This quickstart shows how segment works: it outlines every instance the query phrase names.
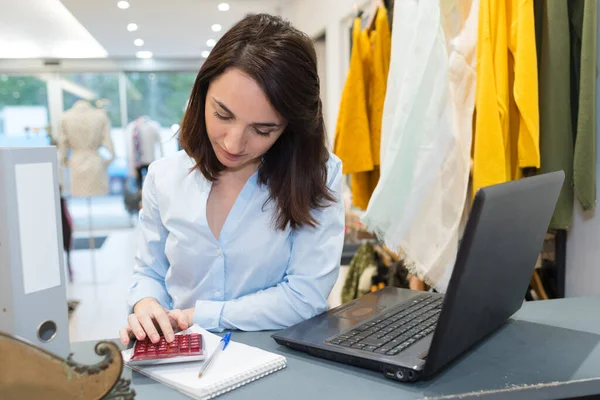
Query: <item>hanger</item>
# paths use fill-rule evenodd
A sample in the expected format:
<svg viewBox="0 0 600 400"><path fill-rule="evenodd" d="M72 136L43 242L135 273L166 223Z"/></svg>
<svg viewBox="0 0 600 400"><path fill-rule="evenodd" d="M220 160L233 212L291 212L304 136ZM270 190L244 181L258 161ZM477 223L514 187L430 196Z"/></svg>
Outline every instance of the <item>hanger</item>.
<svg viewBox="0 0 600 400"><path fill-rule="evenodd" d="M367 29L371 29L375 20L378 10L381 7L385 7L383 0L373 0L371 6L371 10L370 14L369 19L366 25Z"/></svg>
<svg viewBox="0 0 600 400"><path fill-rule="evenodd" d="M354 18L359 18L362 16L363 12L363 11L359 9L357 2L354 2L353 5L353 14Z"/></svg>

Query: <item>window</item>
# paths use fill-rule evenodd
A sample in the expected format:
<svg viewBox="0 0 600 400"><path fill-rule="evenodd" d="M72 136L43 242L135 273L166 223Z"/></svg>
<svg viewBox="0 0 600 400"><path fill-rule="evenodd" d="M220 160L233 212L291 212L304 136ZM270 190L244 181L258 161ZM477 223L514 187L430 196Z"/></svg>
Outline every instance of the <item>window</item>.
<svg viewBox="0 0 600 400"><path fill-rule="evenodd" d="M114 73L72 73L70 74L62 74L61 86L63 87L63 98L64 110L68 110L80 99L88 100L97 107L105 109L109 116L112 127L122 127L119 98L119 83L118 74Z"/></svg>
<svg viewBox="0 0 600 400"><path fill-rule="evenodd" d="M0 146L41 146L50 144L47 89L46 82L41 78L33 76L9 75L1 74L0 79Z"/></svg>
<svg viewBox="0 0 600 400"><path fill-rule="evenodd" d="M174 125L180 124L192 88L196 77L196 73L154 73L127 73L128 82L127 91L128 114L131 121L145 114L165 128L170 128Z"/></svg>

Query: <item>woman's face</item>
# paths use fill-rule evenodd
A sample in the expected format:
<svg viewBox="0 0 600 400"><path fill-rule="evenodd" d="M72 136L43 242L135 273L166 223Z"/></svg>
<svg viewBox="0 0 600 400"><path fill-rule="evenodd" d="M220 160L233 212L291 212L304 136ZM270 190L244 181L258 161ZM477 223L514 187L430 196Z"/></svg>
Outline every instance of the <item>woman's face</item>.
<svg viewBox="0 0 600 400"><path fill-rule="evenodd" d="M286 122L271 105L263 91L257 83L238 69L233 68L227 70L209 84L205 105L205 116L207 133L218 160L228 169L237 170L249 165L257 163L262 155L269 150L285 129Z"/></svg>

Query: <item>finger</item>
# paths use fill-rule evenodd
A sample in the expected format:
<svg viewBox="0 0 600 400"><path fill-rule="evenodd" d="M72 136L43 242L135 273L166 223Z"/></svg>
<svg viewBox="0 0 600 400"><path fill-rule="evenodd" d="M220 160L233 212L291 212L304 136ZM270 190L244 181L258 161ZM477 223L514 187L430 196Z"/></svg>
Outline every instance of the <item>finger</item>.
<svg viewBox="0 0 600 400"><path fill-rule="evenodd" d="M159 326L167 342L171 343L174 339L174 335L173 330L169 317L164 309L157 307L154 311L153 315Z"/></svg>
<svg viewBox="0 0 600 400"><path fill-rule="evenodd" d="M185 330L189 328L189 325L188 320L185 314L182 311L178 317L178 321L180 329Z"/></svg>
<svg viewBox="0 0 600 400"><path fill-rule="evenodd" d="M137 315L135 314L131 314L128 318L129 326L134 335L137 339L138 340L144 340L146 337L146 333L140 323Z"/></svg>
<svg viewBox="0 0 600 400"><path fill-rule="evenodd" d="M172 328L175 332L176 329L178 329L178 320L179 310L167 310L167 315Z"/></svg>
<svg viewBox="0 0 600 400"><path fill-rule="evenodd" d="M179 309L175 310L173 310L169 311L169 317L170 317L172 321L172 325L174 328L178 328L180 330L184 330L188 329L188 326L187 319L183 311Z"/></svg>
<svg viewBox="0 0 600 400"><path fill-rule="evenodd" d="M122 343L122 344L127 345L129 344L130 338L131 329L128 325L127 327L121 329L120 332L120 339Z"/></svg>
<svg viewBox="0 0 600 400"><path fill-rule="evenodd" d="M147 335L150 339L152 343L156 343L161 339L156 329L152 320L151 316L147 314L143 314L138 317L139 322Z"/></svg>

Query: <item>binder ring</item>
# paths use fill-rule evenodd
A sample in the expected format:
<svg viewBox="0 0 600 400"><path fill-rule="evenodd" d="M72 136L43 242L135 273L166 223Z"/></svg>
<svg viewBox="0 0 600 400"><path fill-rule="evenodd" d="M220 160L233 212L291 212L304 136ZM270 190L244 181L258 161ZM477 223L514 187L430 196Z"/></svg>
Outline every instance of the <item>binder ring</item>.
<svg viewBox="0 0 600 400"><path fill-rule="evenodd" d="M57 330L57 326L55 322L51 320L46 320L40 324L37 330L37 335L40 341L47 343L53 340L56 336Z"/></svg>

